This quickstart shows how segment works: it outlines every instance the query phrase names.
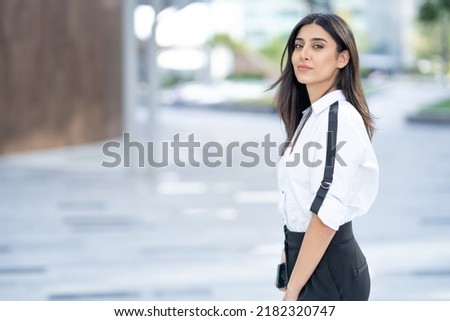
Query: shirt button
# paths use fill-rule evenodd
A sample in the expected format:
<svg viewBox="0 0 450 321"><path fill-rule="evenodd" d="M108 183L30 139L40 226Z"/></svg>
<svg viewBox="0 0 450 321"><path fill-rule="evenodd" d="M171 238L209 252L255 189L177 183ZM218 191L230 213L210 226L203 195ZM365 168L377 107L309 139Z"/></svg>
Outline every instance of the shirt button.
<svg viewBox="0 0 450 321"><path fill-rule="evenodd" d="M284 194L284 190L282 190L281 193Z"/></svg>

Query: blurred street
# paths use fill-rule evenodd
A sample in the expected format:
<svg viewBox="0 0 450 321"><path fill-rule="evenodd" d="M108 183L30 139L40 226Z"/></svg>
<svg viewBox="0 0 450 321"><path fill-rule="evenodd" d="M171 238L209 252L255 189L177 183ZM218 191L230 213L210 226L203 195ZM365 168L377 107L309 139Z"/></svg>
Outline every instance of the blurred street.
<svg viewBox="0 0 450 321"><path fill-rule="evenodd" d="M0 300L280 300L283 294L274 288L274 278L282 247L283 238L281 217L277 210L277 190L276 169L262 161L254 169L238 166L242 156L235 148L232 167L176 166L171 158L168 167L136 169L101 167L102 161L109 160L102 152L103 141L99 143L21 153L0 157ZM449 89L432 82L399 79L387 81L368 97L370 108L377 118L377 132L373 140L380 166L380 192L370 213L354 222L355 233L368 260L372 278L371 300L450 300L450 217L448 201L450 194L450 126L411 124L405 121L406 115L424 104L450 96ZM183 140L192 132L201 143L214 141L226 146L233 142L263 142L265 135L270 133L272 140L281 142L283 137L282 123L276 114L165 107L160 109L158 140L170 142L178 132ZM196 153L197 160L201 162L201 153Z"/></svg>

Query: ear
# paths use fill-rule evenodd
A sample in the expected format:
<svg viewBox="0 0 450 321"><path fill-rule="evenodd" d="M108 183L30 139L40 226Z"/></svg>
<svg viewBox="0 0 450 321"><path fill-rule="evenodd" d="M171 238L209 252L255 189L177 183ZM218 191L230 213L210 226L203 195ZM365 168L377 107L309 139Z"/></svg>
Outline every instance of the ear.
<svg viewBox="0 0 450 321"><path fill-rule="evenodd" d="M343 68L348 64L350 57L348 50L343 50L343 51L339 53L338 62L337 66L338 66L339 69L341 69Z"/></svg>

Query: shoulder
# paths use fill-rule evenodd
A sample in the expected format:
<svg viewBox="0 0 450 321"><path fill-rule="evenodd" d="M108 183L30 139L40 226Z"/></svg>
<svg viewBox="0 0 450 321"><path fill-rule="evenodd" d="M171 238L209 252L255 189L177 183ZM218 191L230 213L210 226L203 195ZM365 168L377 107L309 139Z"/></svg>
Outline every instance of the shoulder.
<svg viewBox="0 0 450 321"><path fill-rule="evenodd" d="M339 100L339 115L349 120L361 120L362 122L362 118L355 106L354 106L349 102L346 100Z"/></svg>
<svg viewBox="0 0 450 321"><path fill-rule="evenodd" d="M352 124L358 127L364 126L364 123L362 118L356 107L346 100L340 100L339 102L339 106L338 113L339 121L346 123Z"/></svg>
<svg viewBox="0 0 450 321"><path fill-rule="evenodd" d="M346 133L342 133L354 138L358 137L365 141L369 138L368 137L367 131L363 121L362 117L356 108L349 102L345 100L339 100L338 117L338 130Z"/></svg>

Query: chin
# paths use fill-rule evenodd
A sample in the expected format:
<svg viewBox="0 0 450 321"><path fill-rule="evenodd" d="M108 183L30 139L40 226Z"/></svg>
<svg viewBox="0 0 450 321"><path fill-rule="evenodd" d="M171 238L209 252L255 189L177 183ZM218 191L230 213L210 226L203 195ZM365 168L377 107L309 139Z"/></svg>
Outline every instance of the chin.
<svg viewBox="0 0 450 321"><path fill-rule="evenodd" d="M306 81L302 79L297 78L298 83L306 85L308 84L308 81Z"/></svg>
<svg viewBox="0 0 450 321"><path fill-rule="evenodd" d="M307 81L301 77L295 76L295 80L296 78L297 80L300 84L306 85Z"/></svg>
<svg viewBox="0 0 450 321"><path fill-rule="evenodd" d="M296 78L299 83L307 85L307 84L311 82L309 81L302 76L296 75Z"/></svg>

